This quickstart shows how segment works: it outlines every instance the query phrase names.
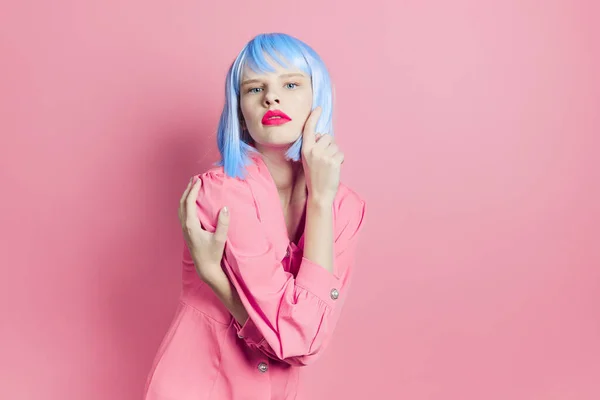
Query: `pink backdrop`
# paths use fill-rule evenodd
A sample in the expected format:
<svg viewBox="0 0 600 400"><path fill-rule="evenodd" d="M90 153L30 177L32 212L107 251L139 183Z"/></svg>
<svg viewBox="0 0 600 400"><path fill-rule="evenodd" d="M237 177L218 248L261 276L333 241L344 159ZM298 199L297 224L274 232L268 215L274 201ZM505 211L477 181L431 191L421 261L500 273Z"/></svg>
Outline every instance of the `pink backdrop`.
<svg viewBox="0 0 600 400"><path fill-rule="evenodd" d="M367 198L369 209L353 291L329 351L317 364L304 370L309 399L409 399L413 400L600 399L600 168L597 157L600 146L600 53L597 22L600 8L594 1L371 1L366 5L307 0L293 4L265 0L252 2L138 1L14 1L0 10L0 176L1 182L0 399L134 399L140 396L150 363L174 312L179 292L181 236L176 215L177 201L190 176L205 170L216 158L214 133L223 97L224 72L237 52L256 32L285 31L308 41L325 57L337 86L337 133L346 157L344 180Z"/></svg>

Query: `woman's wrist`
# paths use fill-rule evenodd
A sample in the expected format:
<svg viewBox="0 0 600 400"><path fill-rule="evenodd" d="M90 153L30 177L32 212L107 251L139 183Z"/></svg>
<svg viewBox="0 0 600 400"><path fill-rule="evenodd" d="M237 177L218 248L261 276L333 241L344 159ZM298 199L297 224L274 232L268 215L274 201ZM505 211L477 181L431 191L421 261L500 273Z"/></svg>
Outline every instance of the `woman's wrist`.
<svg viewBox="0 0 600 400"><path fill-rule="evenodd" d="M210 287L216 286L223 283L224 280L227 280L227 277L225 273L222 269L220 265L212 265L208 266L203 264L201 268L196 267L196 270L201 280L208 284ZM198 265L195 260L193 264Z"/></svg>
<svg viewBox="0 0 600 400"><path fill-rule="evenodd" d="M334 197L328 196L322 196L309 194L307 201L307 208L322 209L326 209L332 207L334 201Z"/></svg>

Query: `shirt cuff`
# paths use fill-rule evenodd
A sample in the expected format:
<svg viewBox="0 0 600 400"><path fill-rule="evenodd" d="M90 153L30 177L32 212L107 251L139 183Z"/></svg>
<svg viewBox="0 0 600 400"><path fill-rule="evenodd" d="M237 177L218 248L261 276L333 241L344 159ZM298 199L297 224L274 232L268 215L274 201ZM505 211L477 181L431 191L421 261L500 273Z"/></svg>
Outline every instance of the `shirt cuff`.
<svg viewBox="0 0 600 400"><path fill-rule="evenodd" d="M340 279L336 278L333 274L321 266L303 257L301 263L296 279L296 284L307 290L316 296L330 307L333 308L340 299L343 294L341 291L341 284Z"/></svg>
<svg viewBox="0 0 600 400"><path fill-rule="evenodd" d="M255 324L251 318L249 317L242 327L237 320L234 320L234 325L235 325L238 337L245 340L247 344L259 346L264 339L264 337Z"/></svg>

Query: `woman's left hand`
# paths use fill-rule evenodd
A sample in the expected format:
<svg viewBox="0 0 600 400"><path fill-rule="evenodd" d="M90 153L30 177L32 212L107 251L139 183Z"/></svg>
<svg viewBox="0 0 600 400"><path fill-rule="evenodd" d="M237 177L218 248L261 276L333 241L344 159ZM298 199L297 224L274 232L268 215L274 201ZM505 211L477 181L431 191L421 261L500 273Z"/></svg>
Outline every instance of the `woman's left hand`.
<svg viewBox="0 0 600 400"><path fill-rule="evenodd" d="M223 256L229 223L229 214L227 207L223 207L219 212L217 224L215 232L211 233L203 229L197 214L197 207L196 203L198 195L202 182L198 177L193 177L190 181L180 200L178 214L184 237L197 271L201 279L206 282L212 279L225 275L221 267L221 261Z"/></svg>
<svg viewBox="0 0 600 400"><path fill-rule="evenodd" d="M307 119L303 128L302 151L302 162L309 198L325 204L332 204L336 196L340 181L341 164L344 162L344 155L339 149L332 136L315 132L316 124L322 112L321 107L317 107L311 113Z"/></svg>

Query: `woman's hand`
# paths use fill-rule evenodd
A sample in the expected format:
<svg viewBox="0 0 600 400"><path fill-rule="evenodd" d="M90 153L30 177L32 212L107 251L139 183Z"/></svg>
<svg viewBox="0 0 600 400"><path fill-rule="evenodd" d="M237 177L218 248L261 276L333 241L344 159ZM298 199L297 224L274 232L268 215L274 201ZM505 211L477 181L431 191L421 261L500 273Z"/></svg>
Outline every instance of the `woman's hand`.
<svg viewBox="0 0 600 400"><path fill-rule="evenodd" d="M207 282L214 279L222 279L225 274L221 267L221 262L223 255L229 223L229 215L227 207L223 207L219 213L218 220L215 232L211 233L203 229L197 214L197 207L196 202L202 182L198 177L192 177L180 200L178 214L185 240L195 265L196 270L203 281Z"/></svg>
<svg viewBox="0 0 600 400"><path fill-rule="evenodd" d="M331 135L315 133L316 124L322 112L321 107L317 107L309 116L305 124L303 132L302 157L304 172L310 200L325 204L333 203L337 192L340 180L341 165L344 160L344 155L339 149Z"/></svg>

